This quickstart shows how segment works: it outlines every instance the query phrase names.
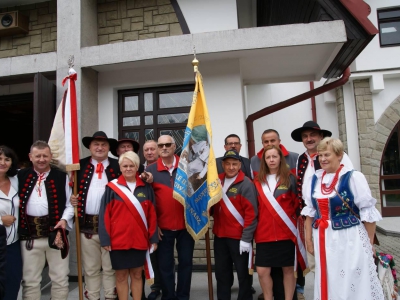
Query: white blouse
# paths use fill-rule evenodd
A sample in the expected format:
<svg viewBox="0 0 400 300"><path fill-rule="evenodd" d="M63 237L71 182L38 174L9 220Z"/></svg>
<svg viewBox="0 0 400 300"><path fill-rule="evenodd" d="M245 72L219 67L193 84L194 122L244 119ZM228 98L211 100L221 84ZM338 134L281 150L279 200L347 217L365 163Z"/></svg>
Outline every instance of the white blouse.
<svg viewBox="0 0 400 300"><path fill-rule="evenodd" d="M349 185L354 197L354 202L359 209L361 221L371 222L370 223L378 221L382 219L381 215L375 206L376 202L376 199L372 197L368 183L365 177L361 172L354 171L349 181ZM305 216L314 217L316 210L313 205L311 199L311 190L312 176L304 184L306 188L303 191L303 196L306 205L300 213ZM325 170L320 170L316 171L317 181L312 195L316 198L329 198L336 195L335 191L327 195L323 195L320 188L322 181L322 176ZM324 177L323 183L329 186L335 175L335 173L327 173ZM340 177L352 169L343 167L339 174L339 179L335 189L337 189L340 182Z"/></svg>
<svg viewBox="0 0 400 300"><path fill-rule="evenodd" d="M0 216L11 215L15 217L16 219L12 225L6 228L7 238L7 245L9 245L17 241L18 241L18 229L17 231L18 226L19 206L18 183L18 179L16 175L12 177L8 177L11 183L10 189L8 195L7 195L0 190ZM2 223L0 217L0 225Z"/></svg>

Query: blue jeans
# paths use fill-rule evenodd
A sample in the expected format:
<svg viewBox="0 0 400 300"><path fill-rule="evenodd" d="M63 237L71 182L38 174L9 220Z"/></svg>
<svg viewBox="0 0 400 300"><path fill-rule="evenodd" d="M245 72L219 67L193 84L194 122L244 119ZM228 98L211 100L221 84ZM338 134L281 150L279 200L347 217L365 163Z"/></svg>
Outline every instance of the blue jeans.
<svg viewBox="0 0 400 300"><path fill-rule="evenodd" d="M188 300L190 296L191 281L192 275L194 241L186 229L174 231L168 230L162 230L163 236L158 245L158 249L157 250L161 283L162 295L162 300ZM177 282L176 293L175 290L175 274L174 249L175 238L176 240L176 246L178 257Z"/></svg>

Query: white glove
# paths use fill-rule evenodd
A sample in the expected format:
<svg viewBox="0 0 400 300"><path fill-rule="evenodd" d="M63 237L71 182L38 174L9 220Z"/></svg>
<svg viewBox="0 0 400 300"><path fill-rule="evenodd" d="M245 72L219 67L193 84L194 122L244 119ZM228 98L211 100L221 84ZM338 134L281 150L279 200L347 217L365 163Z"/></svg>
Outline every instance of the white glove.
<svg viewBox="0 0 400 300"><path fill-rule="evenodd" d="M150 250L149 251L151 255L154 251L154 246L152 243Z"/></svg>
<svg viewBox="0 0 400 300"><path fill-rule="evenodd" d="M251 247L251 243L245 242L241 240L240 241L240 255L245 252L248 252L249 254Z"/></svg>

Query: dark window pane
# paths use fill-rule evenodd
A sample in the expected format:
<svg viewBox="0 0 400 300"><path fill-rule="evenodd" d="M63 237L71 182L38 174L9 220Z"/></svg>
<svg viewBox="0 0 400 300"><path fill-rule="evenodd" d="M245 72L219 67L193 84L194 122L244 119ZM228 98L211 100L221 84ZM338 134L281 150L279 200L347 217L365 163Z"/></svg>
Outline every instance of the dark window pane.
<svg viewBox="0 0 400 300"><path fill-rule="evenodd" d="M378 12L378 17L380 20L383 19L393 18L400 17L400 9L398 10L386 11L382 11Z"/></svg>
<svg viewBox="0 0 400 300"><path fill-rule="evenodd" d="M138 110L138 96L129 96L124 98L124 103L125 111L134 111Z"/></svg>
<svg viewBox="0 0 400 300"><path fill-rule="evenodd" d="M152 125L153 123L153 116L145 116L145 125Z"/></svg>
<svg viewBox="0 0 400 300"><path fill-rule="evenodd" d="M384 207L400 207L400 194L384 194L383 196L382 194L383 203Z"/></svg>
<svg viewBox="0 0 400 300"><path fill-rule="evenodd" d="M135 139L133 140L139 141L139 132L124 132L123 134L124 138Z"/></svg>
<svg viewBox="0 0 400 300"><path fill-rule="evenodd" d="M145 129L145 141L149 140L153 140L157 141L158 138L156 136L155 138L154 131L153 129Z"/></svg>
<svg viewBox="0 0 400 300"><path fill-rule="evenodd" d="M185 123L187 122L189 113L181 113L177 114L171 114L159 115L158 118L158 124L168 124L181 123Z"/></svg>
<svg viewBox="0 0 400 300"><path fill-rule="evenodd" d="M398 135L398 131L396 126L396 130L393 133L387 145L384 155L382 163L383 169L383 175L389 175L400 174L400 158L399 154Z"/></svg>
<svg viewBox="0 0 400 300"><path fill-rule="evenodd" d="M176 130L160 130L160 135L170 135L174 138L176 145L176 149L175 153L178 155L181 153L183 144L185 129L180 129Z"/></svg>
<svg viewBox="0 0 400 300"><path fill-rule="evenodd" d="M137 117L124 117L123 120L123 125L124 127L129 126L139 126L140 124L140 118L139 116Z"/></svg>
<svg viewBox="0 0 400 300"><path fill-rule="evenodd" d="M191 106L192 101L193 97L193 92L189 91L191 92L168 93L162 94L159 95L159 104L160 108L169 108L178 107Z"/></svg>
<svg viewBox="0 0 400 300"><path fill-rule="evenodd" d="M382 181L382 190L400 190L400 179L386 179Z"/></svg>
<svg viewBox="0 0 400 300"><path fill-rule="evenodd" d="M153 111L153 93L145 93L144 96L145 111Z"/></svg>
<svg viewBox="0 0 400 300"><path fill-rule="evenodd" d="M385 45L400 44L400 19L399 21L391 22L380 23L379 28L380 26L381 45Z"/></svg>

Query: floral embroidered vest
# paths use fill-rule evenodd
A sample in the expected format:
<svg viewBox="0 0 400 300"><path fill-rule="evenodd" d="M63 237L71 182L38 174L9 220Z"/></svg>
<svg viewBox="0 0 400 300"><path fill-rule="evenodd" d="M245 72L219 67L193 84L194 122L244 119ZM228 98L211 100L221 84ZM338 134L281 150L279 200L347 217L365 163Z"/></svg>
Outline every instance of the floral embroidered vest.
<svg viewBox="0 0 400 300"><path fill-rule="evenodd" d="M331 221L332 227L335 230L339 230L352 227L360 224L360 220L355 216L350 211L339 197L337 194L329 199L329 217ZM339 193L342 197L352 209L355 213L359 215L359 211L358 207L354 204L354 196L350 188L349 181L353 171L350 171L341 176L338 188ZM316 213L314 218L313 227L318 228L315 224L316 220L320 219L321 215L318 203L315 197L312 196L312 201L313 205L316 209ZM315 189L318 176L314 175L312 181L312 195Z"/></svg>

